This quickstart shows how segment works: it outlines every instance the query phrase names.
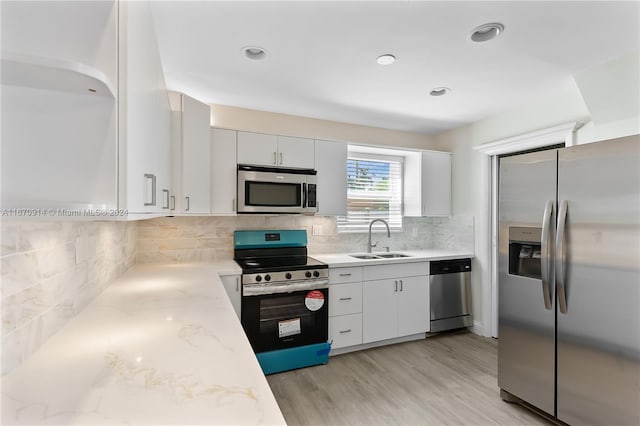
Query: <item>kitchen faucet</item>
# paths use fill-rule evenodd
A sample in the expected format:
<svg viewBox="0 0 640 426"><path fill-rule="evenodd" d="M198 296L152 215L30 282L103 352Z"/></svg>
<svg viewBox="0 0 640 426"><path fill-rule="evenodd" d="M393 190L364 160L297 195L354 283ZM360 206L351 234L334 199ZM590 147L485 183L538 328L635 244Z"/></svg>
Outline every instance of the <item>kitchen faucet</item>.
<svg viewBox="0 0 640 426"><path fill-rule="evenodd" d="M377 246L378 242L374 244L372 244L371 238L372 230L372 226L375 222L379 221L383 223L386 227L388 236L389 239L390 237L390 229L388 224L384 219L376 218L371 221L369 225L368 239L367 246L367 253L371 253L372 252L372 248Z"/></svg>

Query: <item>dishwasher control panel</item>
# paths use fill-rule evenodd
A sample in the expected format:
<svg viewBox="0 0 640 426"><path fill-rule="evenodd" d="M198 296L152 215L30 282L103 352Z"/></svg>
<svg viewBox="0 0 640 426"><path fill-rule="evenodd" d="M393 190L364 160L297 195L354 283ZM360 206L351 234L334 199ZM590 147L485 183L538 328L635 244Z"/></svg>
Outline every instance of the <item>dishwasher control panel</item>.
<svg viewBox="0 0 640 426"><path fill-rule="evenodd" d="M430 275L445 274L452 273L467 272L471 272L471 259L459 259L438 261L434 261L430 262Z"/></svg>

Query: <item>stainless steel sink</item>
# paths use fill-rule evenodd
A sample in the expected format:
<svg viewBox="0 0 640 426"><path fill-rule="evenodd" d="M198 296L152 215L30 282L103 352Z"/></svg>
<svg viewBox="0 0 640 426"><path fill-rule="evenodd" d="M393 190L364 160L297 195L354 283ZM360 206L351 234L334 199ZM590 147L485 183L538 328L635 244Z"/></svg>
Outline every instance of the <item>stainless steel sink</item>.
<svg viewBox="0 0 640 426"><path fill-rule="evenodd" d="M411 257L409 256L404 254L396 253L378 253L374 254L364 254L348 255L355 258L366 260L373 259L383 259L398 258L402 258Z"/></svg>
<svg viewBox="0 0 640 426"><path fill-rule="evenodd" d="M378 259L381 258L376 255L368 254L363 254L361 255L349 255L352 257L360 259Z"/></svg>
<svg viewBox="0 0 640 426"><path fill-rule="evenodd" d="M409 256L404 254L396 253L382 253L375 255L378 256L380 258L402 258L411 257Z"/></svg>

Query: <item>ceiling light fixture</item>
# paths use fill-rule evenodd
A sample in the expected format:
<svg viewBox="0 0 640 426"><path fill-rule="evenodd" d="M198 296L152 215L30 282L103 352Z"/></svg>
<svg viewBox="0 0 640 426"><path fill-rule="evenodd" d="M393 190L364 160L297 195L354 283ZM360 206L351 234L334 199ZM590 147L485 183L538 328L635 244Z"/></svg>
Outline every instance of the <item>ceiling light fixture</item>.
<svg viewBox="0 0 640 426"><path fill-rule="evenodd" d="M471 34L470 39L475 42L483 42L488 41L496 37L501 34L504 30L504 25L499 23L488 23L475 28Z"/></svg>
<svg viewBox="0 0 640 426"><path fill-rule="evenodd" d="M257 46L247 46L242 49L244 55L247 59L254 60L264 60L266 57L267 53L265 49Z"/></svg>
<svg viewBox="0 0 640 426"><path fill-rule="evenodd" d="M432 96L442 96L451 92L451 89L447 87L439 87L432 89L429 94Z"/></svg>
<svg viewBox="0 0 640 426"><path fill-rule="evenodd" d="M396 58L394 55L390 54L382 54L384 55L380 55L377 59L377 63L381 65L389 65L395 62Z"/></svg>

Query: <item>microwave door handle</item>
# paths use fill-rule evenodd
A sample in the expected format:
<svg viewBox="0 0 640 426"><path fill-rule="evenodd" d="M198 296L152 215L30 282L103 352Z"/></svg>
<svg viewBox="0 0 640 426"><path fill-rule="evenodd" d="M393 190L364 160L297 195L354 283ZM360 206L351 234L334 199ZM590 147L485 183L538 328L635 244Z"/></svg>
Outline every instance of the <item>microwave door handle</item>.
<svg viewBox="0 0 640 426"><path fill-rule="evenodd" d="M302 207L305 208L307 207L307 185L306 183L302 183L302 194L303 198L302 203Z"/></svg>

